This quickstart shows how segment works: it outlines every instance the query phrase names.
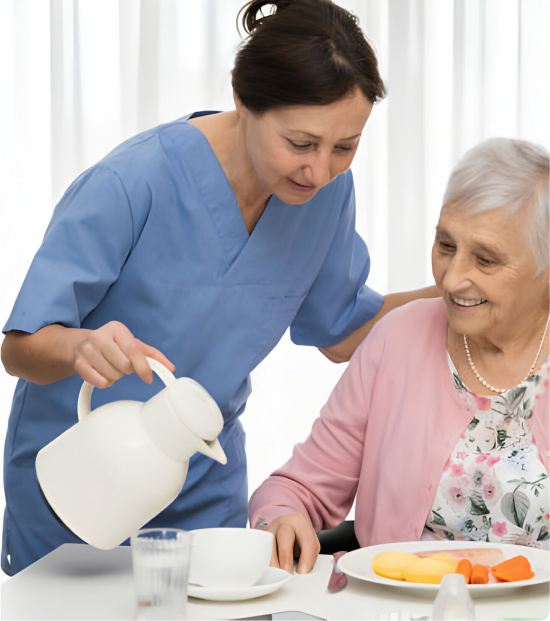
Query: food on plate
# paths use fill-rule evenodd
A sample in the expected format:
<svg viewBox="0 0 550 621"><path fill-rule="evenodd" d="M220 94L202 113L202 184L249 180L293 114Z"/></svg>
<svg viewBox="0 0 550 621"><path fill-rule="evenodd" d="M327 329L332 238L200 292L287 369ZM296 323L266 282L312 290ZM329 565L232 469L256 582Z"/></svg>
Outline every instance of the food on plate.
<svg viewBox="0 0 550 621"><path fill-rule="evenodd" d="M409 582L433 584L439 584L443 576L450 573L455 573L458 563L456 560L448 561L431 557L429 558L418 558L413 562L408 565L405 571L405 581Z"/></svg>
<svg viewBox="0 0 550 621"><path fill-rule="evenodd" d="M415 554L405 552L393 551L388 551L377 554L373 559L372 564L372 569L376 574L390 579L399 580L404 580L405 571L409 564L419 559Z"/></svg>
<svg viewBox="0 0 550 621"><path fill-rule="evenodd" d="M535 574L531 569L530 563L526 557L519 555L501 563L491 568L492 575L499 580L505 582L512 582L526 580L533 578Z"/></svg>
<svg viewBox="0 0 550 621"><path fill-rule="evenodd" d="M459 560L447 552L437 552L429 555L427 558L429 558L449 563L456 567ZM419 557L422 558L424 557Z"/></svg>
<svg viewBox="0 0 550 621"><path fill-rule="evenodd" d="M471 573L471 579L470 577L471 584L487 584L489 581L489 570L487 566L481 564L477 564L473 566Z"/></svg>
<svg viewBox="0 0 550 621"><path fill-rule="evenodd" d="M411 582L433 584L439 584L443 576L450 573L458 573L464 576L466 584L485 584L496 581L511 582L526 580L535 577L527 558L520 555L505 561L503 552L497 548L471 548L465 549L420 552L414 553L395 551L387 551L377 554L372 561L372 569L378 575L390 579Z"/></svg>
<svg viewBox="0 0 550 621"><path fill-rule="evenodd" d="M456 571L456 573L463 575L465 579L466 584L470 583L472 567L471 561L467 559L463 559L459 561Z"/></svg>
<svg viewBox="0 0 550 621"><path fill-rule="evenodd" d="M443 550L437 553L439 555L443 555L443 554L451 556L457 560L468 559L472 564L480 563L492 567L506 560L501 548L464 548L466 549ZM417 552L416 555L422 558L435 556L433 550L429 551Z"/></svg>
<svg viewBox="0 0 550 621"><path fill-rule="evenodd" d="M435 553L429 558L420 558L416 555L411 553L395 551L388 551L377 554L373 559L372 564L373 571L380 576L395 580L426 583L439 583L443 575L450 573L454 573L459 562L447 553Z"/></svg>

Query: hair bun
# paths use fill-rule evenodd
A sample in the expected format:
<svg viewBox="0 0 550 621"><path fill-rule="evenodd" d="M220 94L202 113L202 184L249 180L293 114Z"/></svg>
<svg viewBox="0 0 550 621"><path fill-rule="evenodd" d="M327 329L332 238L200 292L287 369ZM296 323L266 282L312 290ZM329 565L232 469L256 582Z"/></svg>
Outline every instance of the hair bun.
<svg viewBox="0 0 550 621"><path fill-rule="evenodd" d="M252 0L242 7L237 18L238 23L239 17L243 13L241 22L244 30L248 35L253 34L256 29L264 23L264 21L291 4L297 0Z"/></svg>

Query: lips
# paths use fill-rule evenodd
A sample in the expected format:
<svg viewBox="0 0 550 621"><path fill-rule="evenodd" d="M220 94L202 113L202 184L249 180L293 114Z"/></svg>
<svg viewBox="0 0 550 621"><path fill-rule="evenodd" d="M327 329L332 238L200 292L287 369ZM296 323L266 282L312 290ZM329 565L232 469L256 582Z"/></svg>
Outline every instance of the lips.
<svg viewBox="0 0 550 621"><path fill-rule="evenodd" d="M487 300L482 298L476 298L478 299L470 298L471 299L465 298L460 298L449 294L453 302L458 306L467 308L481 305L487 302Z"/></svg>
<svg viewBox="0 0 550 621"><path fill-rule="evenodd" d="M306 192L314 190L314 186L308 186L301 184L298 183L289 178L287 178L293 188L299 191Z"/></svg>

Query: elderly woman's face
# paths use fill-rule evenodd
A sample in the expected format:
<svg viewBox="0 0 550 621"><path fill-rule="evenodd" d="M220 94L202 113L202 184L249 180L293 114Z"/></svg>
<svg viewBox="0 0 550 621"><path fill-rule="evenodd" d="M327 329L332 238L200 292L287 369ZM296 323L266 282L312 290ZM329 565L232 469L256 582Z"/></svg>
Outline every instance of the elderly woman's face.
<svg viewBox="0 0 550 621"><path fill-rule="evenodd" d="M505 208L474 215L470 215L451 208L444 208L441 213L432 252L432 265L435 281L447 304L449 325L457 332L468 336L498 334L504 334L527 317L532 317L534 310L548 308L548 268L536 278L537 266L534 256L527 244L524 224L521 212L511 216Z"/></svg>

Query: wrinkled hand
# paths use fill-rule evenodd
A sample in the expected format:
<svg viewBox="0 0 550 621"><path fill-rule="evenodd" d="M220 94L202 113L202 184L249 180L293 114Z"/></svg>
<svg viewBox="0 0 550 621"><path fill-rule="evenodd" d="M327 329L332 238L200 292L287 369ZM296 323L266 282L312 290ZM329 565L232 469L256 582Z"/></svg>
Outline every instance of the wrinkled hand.
<svg viewBox="0 0 550 621"><path fill-rule="evenodd" d="M298 557L297 574L308 574L314 566L320 550L320 544L316 533L311 522L310 518L300 513L294 513L276 518L265 530L274 534L274 539L271 566L280 568L293 574L294 557Z"/></svg>
<svg viewBox="0 0 550 621"><path fill-rule="evenodd" d="M151 357L164 365L173 372L176 368L161 352L135 338L127 327L119 322L113 321L95 330L82 330L78 340L73 349L73 362L74 370L85 380L97 388L106 388L110 386L124 375L135 373L144 381L149 384L153 382L153 374L145 356ZM80 338L83 332L84 338Z"/></svg>

